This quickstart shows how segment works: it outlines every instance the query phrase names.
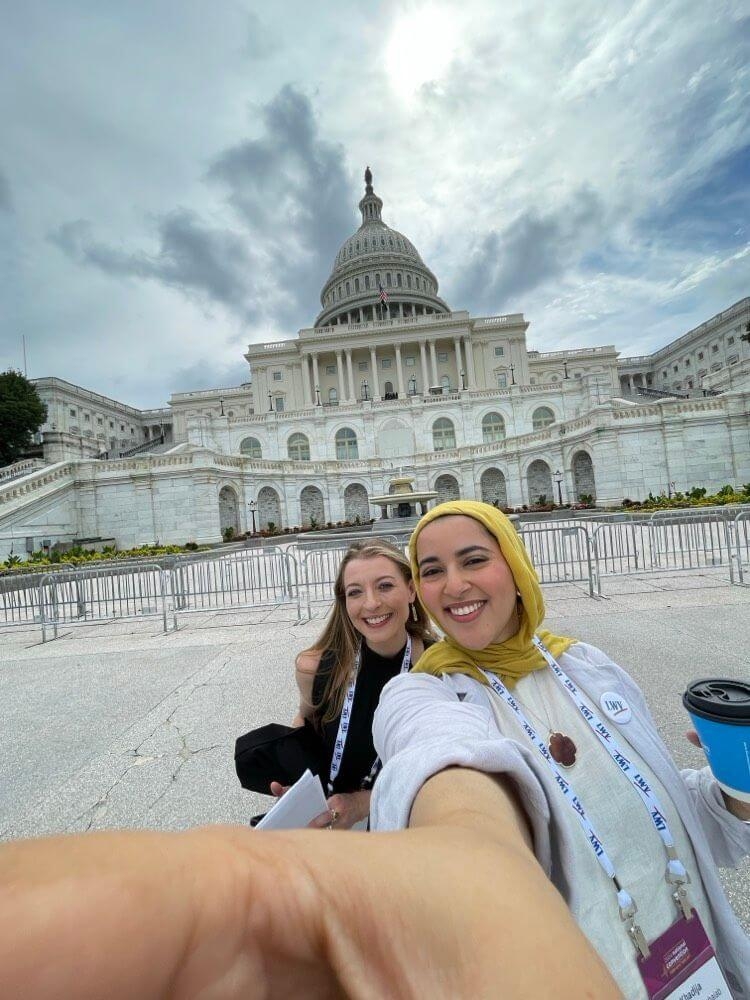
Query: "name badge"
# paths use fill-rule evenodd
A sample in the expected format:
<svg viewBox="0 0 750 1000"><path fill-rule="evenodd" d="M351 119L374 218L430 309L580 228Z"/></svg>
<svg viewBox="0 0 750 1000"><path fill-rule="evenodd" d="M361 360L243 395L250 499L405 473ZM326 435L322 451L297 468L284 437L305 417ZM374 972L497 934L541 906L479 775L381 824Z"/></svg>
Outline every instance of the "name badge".
<svg viewBox="0 0 750 1000"><path fill-rule="evenodd" d="M732 1000L732 995L716 959L715 954L704 928L696 911L692 910L691 919L681 918L651 944L648 958L638 957L638 965L650 1000Z"/></svg>
<svg viewBox="0 0 750 1000"><path fill-rule="evenodd" d="M629 722L633 716L629 705L622 695L615 692L605 692L601 697L599 701L601 709L608 718L618 724L624 724Z"/></svg>

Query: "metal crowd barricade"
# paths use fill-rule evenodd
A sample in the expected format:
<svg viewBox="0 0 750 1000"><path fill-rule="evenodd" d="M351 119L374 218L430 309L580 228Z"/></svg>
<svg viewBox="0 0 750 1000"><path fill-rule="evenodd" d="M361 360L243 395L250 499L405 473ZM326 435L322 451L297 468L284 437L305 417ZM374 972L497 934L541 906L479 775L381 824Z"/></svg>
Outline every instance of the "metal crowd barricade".
<svg viewBox="0 0 750 1000"><path fill-rule="evenodd" d="M745 582L745 568L750 569L750 511L743 509L727 526L730 548L730 582L737 585L746 586L750 585L750 581Z"/></svg>
<svg viewBox="0 0 750 1000"><path fill-rule="evenodd" d="M634 574L646 571L651 564L651 538L648 523L637 521L624 514L621 520L611 520L598 525L594 530L591 542L597 595L602 596L602 577L606 575L623 575Z"/></svg>
<svg viewBox="0 0 750 1000"><path fill-rule="evenodd" d="M347 540L337 545L325 547L316 546L300 553L301 568L301 581L305 591L306 610L308 619L312 617L312 604L332 601L334 596L333 588L341 561L350 544Z"/></svg>
<svg viewBox="0 0 750 1000"><path fill-rule="evenodd" d="M41 620L40 589L40 574L10 574L0 578L0 629L8 627L28 627L39 624Z"/></svg>
<svg viewBox="0 0 750 1000"><path fill-rule="evenodd" d="M242 608L265 609L287 604L296 605L297 621L302 617L296 563L292 555L277 546L266 546L262 548L248 548L214 558L197 556L181 557L176 560L169 574L169 586L174 614L217 611Z"/></svg>
<svg viewBox="0 0 750 1000"><path fill-rule="evenodd" d="M567 583L583 581L587 583L589 596L595 597L594 564L592 560L590 539L585 525L574 525L543 527L524 525L520 528L519 533L527 549L542 584L553 583Z"/></svg>
<svg viewBox="0 0 750 1000"><path fill-rule="evenodd" d="M695 509L683 511L657 512L650 519L651 540L653 568L674 570L701 569L729 565L731 548L729 534L727 529L731 514L720 509Z"/></svg>
<svg viewBox="0 0 750 1000"><path fill-rule="evenodd" d="M158 617L162 619L164 631L168 631L165 571L157 563L139 563L119 566L89 567L60 571L43 575L39 581L40 616L43 642L47 642L47 634L51 627L53 638L57 638L60 625L92 624L97 622Z"/></svg>

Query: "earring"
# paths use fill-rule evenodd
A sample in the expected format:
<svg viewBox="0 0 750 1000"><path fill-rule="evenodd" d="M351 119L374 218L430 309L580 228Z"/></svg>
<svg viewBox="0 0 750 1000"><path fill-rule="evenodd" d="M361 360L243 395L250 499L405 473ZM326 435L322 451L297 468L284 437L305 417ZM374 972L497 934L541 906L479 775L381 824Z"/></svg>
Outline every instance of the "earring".
<svg viewBox="0 0 750 1000"><path fill-rule="evenodd" d="M412 618L415 622L418 621L418 616L414 602L410 604L411 614Z"/></svg>

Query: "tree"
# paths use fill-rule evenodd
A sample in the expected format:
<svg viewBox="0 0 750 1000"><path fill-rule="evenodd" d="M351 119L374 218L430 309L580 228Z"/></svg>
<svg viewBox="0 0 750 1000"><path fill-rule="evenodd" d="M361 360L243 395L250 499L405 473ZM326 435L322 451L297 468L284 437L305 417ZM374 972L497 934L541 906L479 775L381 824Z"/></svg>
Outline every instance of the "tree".
<svg viewBox="0 0 750 1000"><path fill-rule="evenodd" d="M9 464L19 459L31 444L33 435L45 421L47 414L47 407L41 400L34 385L18 371L10 369L0 374L0 465Z"/></svg>

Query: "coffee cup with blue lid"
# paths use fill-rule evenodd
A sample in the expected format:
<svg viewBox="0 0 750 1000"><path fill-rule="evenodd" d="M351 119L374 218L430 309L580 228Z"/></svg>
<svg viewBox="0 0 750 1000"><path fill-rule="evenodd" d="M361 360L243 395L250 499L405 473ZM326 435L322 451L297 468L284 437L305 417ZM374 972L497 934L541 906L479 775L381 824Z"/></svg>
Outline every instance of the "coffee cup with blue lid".
<svg viewBox="0 0 750 1000"><path fill-rule="evenodd" d="M683 696L683 704L690 716L705 752L712 772L723 790L729 795L741 801L750 803L750 682L723 678L709 678L691 682Z"/></svg>

